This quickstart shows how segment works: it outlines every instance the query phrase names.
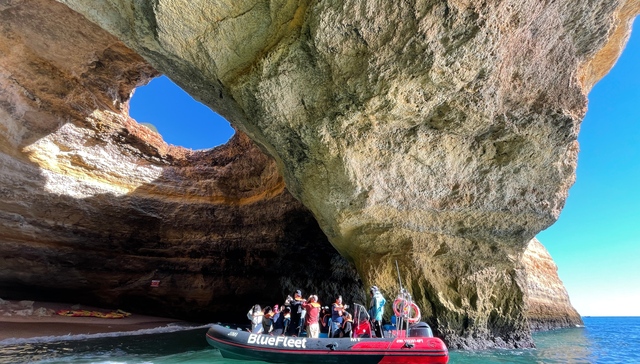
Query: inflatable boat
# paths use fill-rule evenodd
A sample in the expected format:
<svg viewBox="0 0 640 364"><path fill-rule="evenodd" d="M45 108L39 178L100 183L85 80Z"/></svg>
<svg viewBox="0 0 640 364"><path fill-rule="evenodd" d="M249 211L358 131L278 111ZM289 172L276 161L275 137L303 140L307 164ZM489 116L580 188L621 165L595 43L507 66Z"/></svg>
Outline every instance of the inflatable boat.
<svg viewBox="0 0 640 364"><path fill-rule="evenodd" d="M282 336L274 336L267 334L256 334L240 329L214 324L209 329L206 335L208 343L219 350L225 359L254 360L276 363L398 363L434 363L443 364L448 362L448 351L445 345L439 338L433 337L430 327L425 322L417 322L407 326L405 330L390 330L381 338L372 337L368 316L361 305L354 305L361 308L359 313L356 307L354 337L334 338L317 338Z"/></svg>

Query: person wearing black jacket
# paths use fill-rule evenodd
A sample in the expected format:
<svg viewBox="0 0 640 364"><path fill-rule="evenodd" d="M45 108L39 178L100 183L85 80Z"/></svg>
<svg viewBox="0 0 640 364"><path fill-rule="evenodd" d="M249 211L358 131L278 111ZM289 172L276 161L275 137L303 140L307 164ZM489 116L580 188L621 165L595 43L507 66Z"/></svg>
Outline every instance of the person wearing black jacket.
<svg viewBox="0 0 640 364"><path fill-rule="evenodd" d="M300 290L296 290L295 295L294 293L294 298L291 302L291 322L288 333L293 336L300 336L301 327L303 323L301 320L302 310L303 312L302 304L306 302L302 297Z"/></svg>

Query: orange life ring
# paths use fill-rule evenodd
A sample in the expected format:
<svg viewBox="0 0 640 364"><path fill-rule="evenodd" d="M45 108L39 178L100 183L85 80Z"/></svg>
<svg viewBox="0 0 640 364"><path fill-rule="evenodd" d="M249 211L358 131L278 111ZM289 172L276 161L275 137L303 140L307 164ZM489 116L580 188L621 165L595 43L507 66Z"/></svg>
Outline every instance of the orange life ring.
<svg viewBox="0 0 640 364"><path fill-rule="evenodd" d="M419 308L415 303L407 301L403 298L397 298L393 304L393 310L396 316L406 318L409 323L415 323L419 321L421 317L421 314Z"/></svg>

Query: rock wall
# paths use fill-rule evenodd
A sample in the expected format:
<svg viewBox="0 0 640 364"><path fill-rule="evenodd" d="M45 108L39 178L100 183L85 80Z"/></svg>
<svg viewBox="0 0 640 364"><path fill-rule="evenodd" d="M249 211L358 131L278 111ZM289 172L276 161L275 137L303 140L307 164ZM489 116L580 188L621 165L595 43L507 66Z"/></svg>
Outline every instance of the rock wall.
<svg viewBox="0 0 640 364"><path fill-rule="evenodd" d="M0 52L0 173L4 181L0 205L1 293L24 294L115 304L151 313L204 318L241 318L247 302L273 303L295 288L317 291L322 298L341 291L362 300L362 283L379 285L388 298L397 292L396 260L403 280L423 310L423 316L452 348L532 347L528 316L550 328L574 323L569 309L542 309L529 285L537 275L551 270L528 271L525 251L531 238L556 220L574 178L578 132L590 87L610 68L622 49L632 19L640 10L637 1L552 2L506 0L495 5L480 1L339 2L277 1L242 2L71 0L60 1L110 32L111 36L55 1L22 1L0 4L3 28ZM203 154L169 146L127 117L127 105L131 90L158 73L165 73L191 94L227 118L240 131L229 144ZM150 279L160 279L160 288L149 288Z"/></svg>
<svg viewBox="0 0 640 364"><path fill-rule="evenodd" d="M557 273L558 269L552 258L542 244L535 237L528 244L523 257L523 261L527 273L527 316L531 329L535 331L547 330L562 327L570 327L584 324L579 314L572 306L567 292Z"/></svg>
<svg viewBox="0 0 640 364"><path fill-rule="evenodd" d="M0 273L0 297L37 299L127 309L137 312L183 318L200 322L223 321L246 322L246 311L254 304L270 305L283 302L287 294L300 287L306 294L316 293L326 301L339 292L350 300L361 299L363 288L353 267L333 249L308 210L288 192L273 160L258 149L243 133L238 132L227 145L200 153L168 145L157 135L128 117L128 102L133 89L159 74L147 62L122 43L65 6L52 1L6 1L0 8ZM151 287L151 280L160 280L160 287Z"/></svg>
<svg viewBox="0 0 640 364"><path fill-rule="evenodd" d="M548 3L535 0L489 3L478 0L430 0L401 2L349 0L332 2L285 1L235 2L159 1L153 2L61 0L122 40L160 70L223 115L274 157L291 193L310 209L335 248L356 265L366 284L377 284L389 295L395 286L395 261L399 261L403 277L435 327L453 347L532 346L525 314L526 276L521 258L529 240L556 220L574 179L579 125L586 109L586 95L594 82L609 69L619 53L633 17L640 11L638 2L598 0L586 3L565 0Z"/></svg>

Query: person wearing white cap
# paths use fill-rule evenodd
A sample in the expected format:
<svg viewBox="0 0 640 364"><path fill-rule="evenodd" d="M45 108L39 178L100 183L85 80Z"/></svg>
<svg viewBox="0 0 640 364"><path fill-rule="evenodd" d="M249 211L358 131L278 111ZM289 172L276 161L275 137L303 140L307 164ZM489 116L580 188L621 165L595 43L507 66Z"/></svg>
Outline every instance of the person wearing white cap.
<svg viewBox="0 0 640 364"><path fill-rule="evenodd" d="M382 338L383 336L382 329L382 319L384 311L385 299L379 290L377 286L372 286L370 289L370 293L372 298L370 307L369 312L373 325L376 336Z"/></svg>

